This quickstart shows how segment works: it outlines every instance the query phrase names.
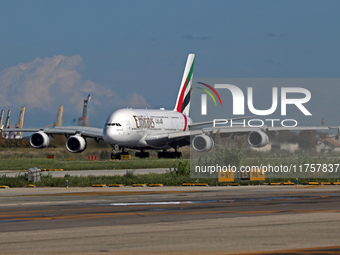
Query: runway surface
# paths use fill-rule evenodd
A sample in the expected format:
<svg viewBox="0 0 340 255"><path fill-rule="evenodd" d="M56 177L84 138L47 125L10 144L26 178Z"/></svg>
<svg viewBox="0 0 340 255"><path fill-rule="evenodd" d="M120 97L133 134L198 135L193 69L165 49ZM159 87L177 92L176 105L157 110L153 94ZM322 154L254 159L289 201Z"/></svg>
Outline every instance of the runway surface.
<svg viewBox="0 0 340 255"><path fill-rule="evenodd" d="M317 254L340 254L340 186L296 187L245 186L243 187L152 187L134 188L129 187L117 188L72 188L68 190L59 188L28 188L0 190L0 254L153 254Z"/></svg>

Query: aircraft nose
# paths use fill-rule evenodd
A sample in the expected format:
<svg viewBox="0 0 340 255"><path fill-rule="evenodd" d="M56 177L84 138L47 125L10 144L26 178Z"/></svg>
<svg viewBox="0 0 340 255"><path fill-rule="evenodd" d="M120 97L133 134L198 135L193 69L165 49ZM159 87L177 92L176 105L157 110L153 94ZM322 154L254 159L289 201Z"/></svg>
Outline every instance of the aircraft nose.
<svg viewBox="0 0 340 255"><path fill-rule="evenodd" d="M105 126L103 132L103 138L106 143L110 144L114 144L114 140L112 139L114 135L114 131L112 127Z"/></svg>

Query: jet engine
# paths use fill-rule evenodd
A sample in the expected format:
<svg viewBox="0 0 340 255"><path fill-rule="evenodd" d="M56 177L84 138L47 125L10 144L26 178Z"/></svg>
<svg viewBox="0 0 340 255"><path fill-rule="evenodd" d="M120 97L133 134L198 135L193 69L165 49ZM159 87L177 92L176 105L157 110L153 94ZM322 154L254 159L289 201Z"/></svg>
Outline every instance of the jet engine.
<svg viewBox="0 0 340 255"><path fill-rule="evenodd" d="M40 149L46 148L49 144L50 143L50 139L48 135L42 131L40 131L31 135L30 139L30 143L33 148Z"/></svg>
<svg viewBox="0 0 340 255"><path fill-rule="evenodd" d="M192 146L196 151L201 152L206 152L210 150L214 147L214 142L212 138L204 134L203 134L195 136L192 140Z"/></svg>
<svg viewBox="0 0 340 255"><path fill-rule="evenodd" d="M253 131L249 133L248 138L248 142L251 146L256 147L263 147L268 144L269 140L267 134L262 131Z"/></svg>
<svg viewBox="0 0 340 255"><path fill-rule="evenodd" d="M68 150L69 151L73 153L78 153L82 152L86 149L87 143L85 139L82 136L78 135L74 135L69 137L66 142L66 147Z"/></svg>

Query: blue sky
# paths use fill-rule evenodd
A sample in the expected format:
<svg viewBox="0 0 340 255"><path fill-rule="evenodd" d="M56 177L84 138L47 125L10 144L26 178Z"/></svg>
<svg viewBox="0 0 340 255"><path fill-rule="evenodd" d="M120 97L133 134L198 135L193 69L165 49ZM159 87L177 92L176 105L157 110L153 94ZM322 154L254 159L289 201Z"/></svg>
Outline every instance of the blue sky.
<svg viewBox="0 0 340 255"><path fill-rule="evenodd" d="M203 78L212 77L258 78L269 77L292 78L320 78L339 77L338 73L340 30L339 1L198 1L91 1L87 0L29 1L0 1L0 90L0 109L12 109L12 124L17 120L21 106L26 106L25 127L47 125L55 121L59 105L64 105L64 124L80 116L82 112L82 101L90 92L93 98L90 107L90 122L92 126L102 127L108 115L114 110L125 106L173 109L188 52L196 54L194 76ZM333 125L338 124L340 120L333 120L325 113L325 119ZM334 88L333 94L339 92L339 88ZM321 124L319 118L315 124Z"/></svg>

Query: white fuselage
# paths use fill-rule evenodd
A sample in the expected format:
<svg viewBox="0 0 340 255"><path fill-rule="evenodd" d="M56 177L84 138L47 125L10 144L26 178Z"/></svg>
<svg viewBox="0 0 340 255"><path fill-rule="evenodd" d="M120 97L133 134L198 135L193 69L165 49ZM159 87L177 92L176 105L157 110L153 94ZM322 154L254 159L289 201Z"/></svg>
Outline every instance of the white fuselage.
<svg viewBox="0 0 340 255"><path fill-rule="evenodd" d="M112 145L117 145L121 147L140 149L146 148L151 149L169 149L170 147L166 144L156 146L151 146L146 143L145 139L147 135L167 134L174 132L187 131L191 121L188 117L181 113L176 111L158 110L136 109L121 109L112 113L107 120L103 132L103 137L105 142Z"/></svg>

